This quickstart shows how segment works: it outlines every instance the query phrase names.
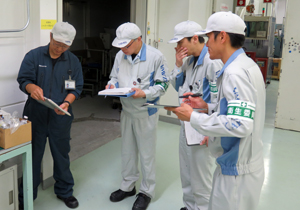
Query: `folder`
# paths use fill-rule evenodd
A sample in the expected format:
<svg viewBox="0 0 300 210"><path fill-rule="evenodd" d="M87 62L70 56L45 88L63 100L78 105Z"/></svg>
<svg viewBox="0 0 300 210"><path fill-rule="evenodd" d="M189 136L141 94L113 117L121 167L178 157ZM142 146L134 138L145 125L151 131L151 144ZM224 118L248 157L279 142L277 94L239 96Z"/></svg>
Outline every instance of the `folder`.
<svg viewBox="0 0 300 210"><path fill-rule="evenodd" d="M186 142L188 146L198 145L199 146L202 141L203 141L205 136L201 134L195 129L192 127L190 122L188 122L184 121L185 133L186 138Z"/></svg>
<svg viewBox="0 0 300 210"><path fill-rule="evenodd" d="M117 97L129 97L135 94L135 91L132 91L131 88L115 88L113 89L106 89L98 92L98 95L108 96Z"/></svg>

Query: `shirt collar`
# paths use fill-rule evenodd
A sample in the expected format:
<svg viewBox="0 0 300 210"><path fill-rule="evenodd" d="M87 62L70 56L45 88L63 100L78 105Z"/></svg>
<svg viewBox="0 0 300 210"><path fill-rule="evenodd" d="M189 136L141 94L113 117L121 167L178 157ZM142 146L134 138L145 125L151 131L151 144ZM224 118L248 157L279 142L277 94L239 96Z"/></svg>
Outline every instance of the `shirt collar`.
<svg viewBox="0 0 300 210"><path fill-rule="evenodd" d="M228 66L229 65L237 58L240 54L245 53L243 49L241 48L237 50L232 54L223 67L217 77L218 78L222 75L224 71Z"/></svg>
<svg viewBox="0 0 300 210"><path fill-rule="evenodd" d="M208 48L205 44L201 52L199 57L198 58L197 62L197 66L200 65L204 64L203 63L204 58L207 52L208 52ZM192 57L192 58L189 63L189 65L192 64L195 58L196 57Z"/></svg>

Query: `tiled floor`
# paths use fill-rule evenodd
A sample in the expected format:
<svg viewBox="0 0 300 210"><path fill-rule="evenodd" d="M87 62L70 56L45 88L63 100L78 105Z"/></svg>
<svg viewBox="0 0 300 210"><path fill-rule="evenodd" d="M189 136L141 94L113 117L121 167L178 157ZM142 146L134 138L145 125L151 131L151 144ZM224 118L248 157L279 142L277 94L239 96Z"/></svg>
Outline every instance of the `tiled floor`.
<svg viewBox="0 0 300 210"><path fill-rule="evenodd" d="M267 90L267 98L266 121L263 135L265 158L265 180L258 210L280 210L285 209L292 210L296 210L300 209L300 153L298 150L300 147L300 133L296 132L278 129L274 129L274 122L277 97L278 81L272 81ZM118 203L111 203L109 200L110 193L118 188L121 180L121 143L120 138L118 138L76 160L71 163L71 167L75 180L74 194L78 199L80 203L78 210L130 210L135 199L133 196ZM157 175L156 196L149 206L148 210L179 210L182 206L182 196L179 173L178 146L179 126L162 122L159 122L158 127L157 156L156 161ZM59 210L68 209L61 201L55 198L52 187L46 190L40 190L38 197L34 203L34 210Z"/></svg>

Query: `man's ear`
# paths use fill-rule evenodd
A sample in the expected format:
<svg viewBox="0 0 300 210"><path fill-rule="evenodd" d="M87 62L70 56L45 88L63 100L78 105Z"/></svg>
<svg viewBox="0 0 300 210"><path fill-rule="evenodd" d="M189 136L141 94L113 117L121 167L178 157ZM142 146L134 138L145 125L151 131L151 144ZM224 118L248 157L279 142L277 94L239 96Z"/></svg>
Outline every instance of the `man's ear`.
<svg viewBox="0 0 300 210"><path fill-rule="evenodd" d="M192 38L194 44L195 43L199 42L198 38L199 40L198 35L194 35Z"/></svg>
<svg viewBox="0 0 300 210"><path fill-rule="evenodd" d="M220 35L219 38L220 36L221 43L223 43L229 38L227 33L225 31L221 31L219 35Z"/></svg>

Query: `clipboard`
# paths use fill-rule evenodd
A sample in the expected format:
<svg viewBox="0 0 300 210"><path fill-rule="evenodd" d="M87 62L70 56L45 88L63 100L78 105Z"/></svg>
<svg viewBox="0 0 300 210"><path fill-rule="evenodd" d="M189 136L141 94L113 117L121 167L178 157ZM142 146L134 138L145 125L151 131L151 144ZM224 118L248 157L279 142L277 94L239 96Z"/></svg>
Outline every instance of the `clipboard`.
<svg viewBox="0 0 300 210"><path fill-rule="evenodd" d="M37 100L38 102L51 109L55 109L56 108L63 112L64 113L69 116L71 116L71 114L63 109L58 105L50 99L45 97L44 98L45 99L44 101L40 100Z"/></svg>
<svg viewBox="0 0 300 210"><path fill-rule="evenodd" d="M123 98L129 97L135 94L135 91L132 91L131 88L115 88L113 89L106 89L98 92L98 95L106 96L119 97L125 97Z"/></svg>

